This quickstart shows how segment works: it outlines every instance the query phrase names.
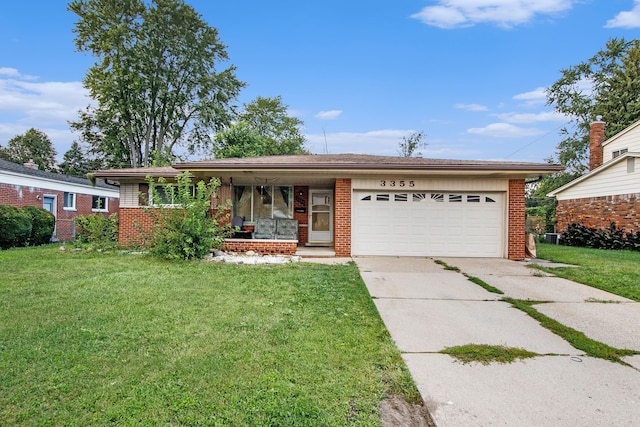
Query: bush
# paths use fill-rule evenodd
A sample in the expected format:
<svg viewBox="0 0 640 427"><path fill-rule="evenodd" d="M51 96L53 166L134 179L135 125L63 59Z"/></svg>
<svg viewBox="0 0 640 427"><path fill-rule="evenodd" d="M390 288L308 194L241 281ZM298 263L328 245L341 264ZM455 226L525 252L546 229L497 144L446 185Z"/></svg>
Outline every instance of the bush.
<svg viewBox="0 0 640 427"><path fill-rule="evenodd" d="M218 215L210 216L211 197L217 190L220 184L219 180L212 179L208 184L200 180L195 186L195 192L190 175L186 172L177 176L175 184L168 183L161 177L156 184L151 177L147 180L149 184L150 207L146 209L153 221L150 252L155 255L167 259L199 259L210 253L211 248L220 247L229 227L223 227L218 224ZM217 211L222 212L227 206L220 206ZM169 200L172 205L165 205Z"/></svg>
<svg viewBox="0 0 640 427"><path fill-rule="evenodd" d="M118 230L119 220L117 214L112 214L108 216L101 214L92 214L94 215L80 216L76 217L76 226L77 234L76 238L78 242L91 244L101 248L111 247L116 245L118 240Z"/></svg>
<svg viewBox="0 0 640 427"><path fill-rule="evenodd" d="M600 249L624 249L640 251L640 233L626 233L616 227L615 223L612 223L608 229L598 229L575 223L568 225L567 231L562 236L561 243L570 246L586 247Z"/></svg>
<svg viewBox="0 0 640 427"><path fill-rule="evenodd" d="M13 206L5 205L0 205L0 248L5 249L17 246L27 246L32 229L32 219L28 212L22 209Z"/></svg>
<svg viewBox="0 0 640 427"><path fill-rule="evenodd" d="M55 216L50 212L44 209L32 206L26 206L22 209L30 215L32 222L32 228L28 244L35 246L49 243L54 232L55 228Z"/></svg>

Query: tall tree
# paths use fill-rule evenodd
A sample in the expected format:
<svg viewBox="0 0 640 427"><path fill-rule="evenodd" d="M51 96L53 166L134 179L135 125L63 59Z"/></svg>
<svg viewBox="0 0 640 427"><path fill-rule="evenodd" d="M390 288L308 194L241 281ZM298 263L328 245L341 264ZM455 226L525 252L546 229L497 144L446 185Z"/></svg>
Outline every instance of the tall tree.
<svg viewBox="0 0 640 427"><path fill-rule="evenodd" d="M85 152L77 141L74 141L68 151L64 153L62 163L59 164L59 169L61 173L68 175L80 177L85 177L87 173L93 170L99 169L103 167L103 163L100 159L90 158Z"/></svg>
<svg viewBox="0 0 640 427"><path fill-rule="evenodd" d="M288 115L288 106L284 104L279 96L274 98L264 97L259 97L244 106L243 111L239 113L237 122L216 135L216 140L213 146L213 154L218 158L260 156L302 154L308 153L305 147L305 138L300 132L300 128L303 124L302 120Z"/></svg>
<svg viewBox="0 0 640 427"><path fill-rule="evenodd" d="M0 147L0 158L17 163L22 164L33 161L40 170L56 172L56 162L55 158L57 154L49 137L43 132L34 128L32 128L23 134L14 136L8 143L7 147Z"/></svg>
<svg viewBox="0 0 640 427"><path fill-rule="evenodd" d="M557 147L557 156L559 161L568 168L569 173L583 173L587 167L589 124L599 116L607 123L605 137L610 137L640 119L640 40L611 39L606 43L605 47L589 59L577 65L561 70L562 75L547 91L547 105L553 105L556 111L570 117L570 126L563 128L561 132L564 138Z"/></svg>
<svg viewBox="0 0 640 427"><path fill-rule="evenodd" d="M420 156L423 154L417 150L426 146L426 144L423 140L425 136L423 130L418 132L413 132L408 136L403 136L399 142L398 153L401 157L409 157Z"/></svg>
<svg viewBox="0 0 640 427"><path fill-rule="evenodd" d="M80 112L79 121L70 124L92 148L93 152L104 157L110 167L136 167L170 161L179 145L192 152L209 147L212 142L211 134L223 129L232 118L232 103L244 85L235 77L235 67L231 66L218 72L217 65L229 60L225 47L219 39L217 29L210 27L192 7L179 0L74 0L67 7L80 18L75 25L75 43L78 51L91 53L98 60L88 71L83 83L98 104Z"/></svg>

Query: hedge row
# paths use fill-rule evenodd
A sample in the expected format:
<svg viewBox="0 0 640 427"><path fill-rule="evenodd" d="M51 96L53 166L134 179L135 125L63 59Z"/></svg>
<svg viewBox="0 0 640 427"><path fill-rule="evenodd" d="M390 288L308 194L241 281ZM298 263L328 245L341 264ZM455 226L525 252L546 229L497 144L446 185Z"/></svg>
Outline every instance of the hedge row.
<svg viewBox="0 0 640 427"><path fill-rule="evenodd" d="M603 249L623 249L640 251L640 232L633 233L629 232L626 233L616 227L615 223L612 223L608 229L598 229L585 226L581 224L574 223L569 225L566 232L562 234L561 243L570 246L576 246Z"/></svg>
<svg viewBox="0 0 640 427"><path fill-rule="evenodd" d="M31 206L20 208L8 205L0 205L0 249L5 249L20 246L28 246L41 245L49 242L53 234L55 226L55 219L54 215L44 209Z"/></svg>

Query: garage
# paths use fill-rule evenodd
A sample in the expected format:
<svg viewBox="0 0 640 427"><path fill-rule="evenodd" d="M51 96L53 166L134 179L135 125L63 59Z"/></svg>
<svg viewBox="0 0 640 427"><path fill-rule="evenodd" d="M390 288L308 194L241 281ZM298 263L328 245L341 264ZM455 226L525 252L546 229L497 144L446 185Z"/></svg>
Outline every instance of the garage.
<svg viewBox="0 0 640 427"><path fill-rule="evenodd" d="M455 192L433 191L368 191L356 190L353 194L352 249L354 255L482 257L504 257L505 225L505 192Z"/></svg>

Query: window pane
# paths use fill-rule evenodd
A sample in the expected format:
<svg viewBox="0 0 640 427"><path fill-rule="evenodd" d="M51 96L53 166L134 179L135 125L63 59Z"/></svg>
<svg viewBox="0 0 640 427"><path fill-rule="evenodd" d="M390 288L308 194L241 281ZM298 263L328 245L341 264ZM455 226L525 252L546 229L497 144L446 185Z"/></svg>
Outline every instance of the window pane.
<svg viewBox="0 0 640 427"><path fill-rule="evenodd" d="M254 221L258 218L272 218L272 202L273 198L272 196L273 186L255 186L253 192L254 198L253 213L253 217Z"/></svg>
<svg viewBox="0 0 640 427"><path fill-rule="evenodd" d="M474 203L479 203L480 201L480 196L478 195L468 195L467 198L467 202Z"/></svg>
<svg viewBox="0 0 640 427"><path fill-rule="evenodd" d="M378 201L388 201L390 200L389 196L390 198L389 194L377 194L376 199Z"/></svg>
<svg viewBox="0 0 640 427"><path fill-rule="evenodd" d="M449 202L462 202L462 195L450 194L449 197Z"/></svg>
<svg viewBox="0 0 640 427"><path fill-rule="evenodd" d="M106 197L98 196L93 195L95 196L92 196L92 209L95 210L106 210L107 208L106 202L107 203Z"/></svg>
<svg viewBox="0 0 640 427"><path fill-rule="evenodd" d="M312 215L312 227L313 231L330 231L330 214L327 212L313 212Z"/></svg>
<svg viewBox="0 0 640 427"><path fill-rule="evenodd" d="M289 186L280 186L274 188L273 207L273 218L293 218L293 187Z"/></svg>
<svg viewBox="0 0 640 427"><path fill-rule="evenodd" d="M66 192L64 193L63 202L63 206L66 208L74 208L75 206L75 194L73 193Z"/></svg>
<svg viewBox="0 0 640 427"><path fill-rule="evenodd" d="M400 201L405 202L409 199L408 198L406 193L402 193L404 194L395 194L394 196L394 200L396 201Z"/></svg>
<svg viewBox="0 0 640 427"><path fill-rule="evenodd" d="M251 214L252 198L252 186L234 186L233 191L233 217L242 217L246 221L253 221L253 218Z"/></svg>
<svg viewBox="0 0 640 427"><path fill-rule="evenodd" d="M444 202L444 194L440 193L431 193L431 195L430 196L432 201L437 202Z"/></svg>

